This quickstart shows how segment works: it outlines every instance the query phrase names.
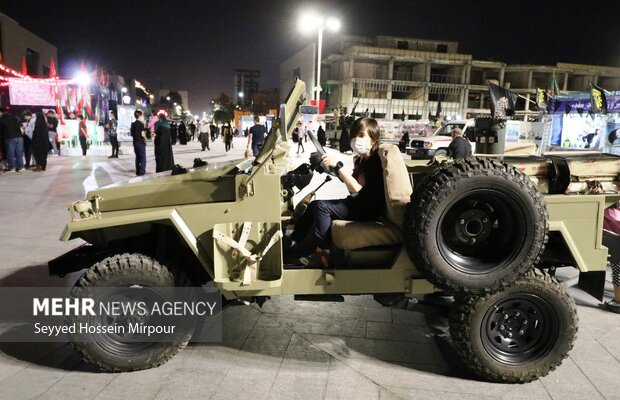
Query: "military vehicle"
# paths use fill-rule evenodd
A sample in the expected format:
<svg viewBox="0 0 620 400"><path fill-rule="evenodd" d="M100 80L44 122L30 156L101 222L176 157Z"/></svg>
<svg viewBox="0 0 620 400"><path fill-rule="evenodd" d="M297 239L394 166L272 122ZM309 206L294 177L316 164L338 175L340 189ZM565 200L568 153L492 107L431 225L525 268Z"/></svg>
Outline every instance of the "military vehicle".
<svg viewBox="0 0 620 400"><path fill-rule="evenodd" d="M602 299L608 249L601 244L603 209L620 199L617 189L620 159L611 155L595 154L513 158L474 158L428 165L426 161L406 165L396 146L383 144L379 150L384 172L387 207L384 220L373 222L333 221L331 259L328 269L309 268L288 258L281 239L294 212L294 195L309 183L315 172L336 174L320 163L320 144L308 164L294 166L288 156L300 106L306 103L305 83L297 79L260 153L255 158L195 168L183 174L150 176L94 190L70 206L71 218L60 238L64 241L82 238L86 244L50 262L50 274L62 275L87 268L76 287L121 286L148 286L201 285L211 281L228 300L237 299L259 303L271 296L286 295L317 299L327 296L372 294L381 304L390 305L400 298L440 292L454 297L449 323L453 345L467 366L484 379L503 382L527 382L545 375L559 365L573 346L578 327L575 303L553 274L558 267L573 267L580 271L579 285L590 294ZM123 344L114 337L103 334L96 341L74 343L85 359L109 371L130 371L158 366L174 356L188 342Z"/></svg>

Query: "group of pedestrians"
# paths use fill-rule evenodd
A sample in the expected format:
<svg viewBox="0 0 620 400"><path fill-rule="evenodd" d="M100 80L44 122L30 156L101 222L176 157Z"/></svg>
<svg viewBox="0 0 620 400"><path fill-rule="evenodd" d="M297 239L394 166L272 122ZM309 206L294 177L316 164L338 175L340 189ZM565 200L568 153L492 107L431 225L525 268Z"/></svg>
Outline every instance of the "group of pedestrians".
<svg viewBox="0 0 620 400"><path fill-rule="evenodd" d="M21 172L27 169L31 169L36 172L46 170L48 154L56 152L60 156L60 148L57 135L58 120L53 110L32 112L26 109L21 115L21 119L13 114L8 108L1 108L0 113L0 152L5 163L3 170L6 173Z"/></svg>
<svg viewBox="0 0 620 400"><path fill-rule="evenodd" d="M171 170L174 166L174 157L172 149L173 138L172 137L171 126L164 113L160 113L156 122L152 125L153 131L150 136L153 136L155 161L156 165L156 172L161 172ZM149 127L145 124L145 120L141 109L134 112L135 121L131 124L130 133L132 138L135 157L135 167L137 176L145 175L146 171L146 155L147 133Z"/></svg>

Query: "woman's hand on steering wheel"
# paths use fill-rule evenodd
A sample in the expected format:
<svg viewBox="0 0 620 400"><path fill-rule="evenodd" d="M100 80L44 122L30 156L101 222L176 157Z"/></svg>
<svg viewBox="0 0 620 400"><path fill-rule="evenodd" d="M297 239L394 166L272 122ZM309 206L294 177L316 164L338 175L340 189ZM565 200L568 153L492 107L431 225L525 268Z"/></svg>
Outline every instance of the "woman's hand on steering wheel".
<svg viewBox="0 0 620 400"><path fill-rule="evenodd" d="M334 161L329 155L325 154L324 153L321 160L324 165L330 168L332 168L336 167L337 163L337 161Z"/></svg>

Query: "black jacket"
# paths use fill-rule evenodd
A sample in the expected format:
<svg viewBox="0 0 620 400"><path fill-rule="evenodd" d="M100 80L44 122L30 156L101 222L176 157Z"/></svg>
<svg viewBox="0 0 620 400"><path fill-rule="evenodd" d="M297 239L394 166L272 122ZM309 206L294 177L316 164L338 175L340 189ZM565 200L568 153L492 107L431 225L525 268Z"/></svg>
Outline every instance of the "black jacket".
<svg viewBox="0 0 620 400"><path fill-rule="evenodd" d="M0 131L2 139L5 140L17 138L22 137L22 135L19 123L17 119L11 115L7 114L3 114L0 118Z"/></svg>
<svg viewBox="0 0 620 400"><path fill-rule="evenodd" d="M468 157L472 155L471 145L469 141L463 137L456 137L450 144L447 152L447 156L457 159L464 158Z"/></svg>

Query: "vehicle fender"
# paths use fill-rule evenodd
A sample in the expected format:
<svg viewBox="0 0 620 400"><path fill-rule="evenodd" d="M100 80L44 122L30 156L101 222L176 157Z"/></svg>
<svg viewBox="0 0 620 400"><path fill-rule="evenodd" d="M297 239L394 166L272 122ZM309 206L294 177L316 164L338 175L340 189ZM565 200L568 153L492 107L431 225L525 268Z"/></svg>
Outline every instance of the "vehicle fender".
<svg viewBox="0 0 620 400"><path fill-rule="evenodd" d="M136 236L136 234L148 232L151 223L162 223L172 225L179 235L192 251L199 256L198 240L176 209L165 208L152 210L138 211L133 210L129 211L110 212L99 218L69 222L65 227L60 237L60 241L68 241L77 238L81 238L90 243L104 242L111 239L116 240Z"/></svg>

